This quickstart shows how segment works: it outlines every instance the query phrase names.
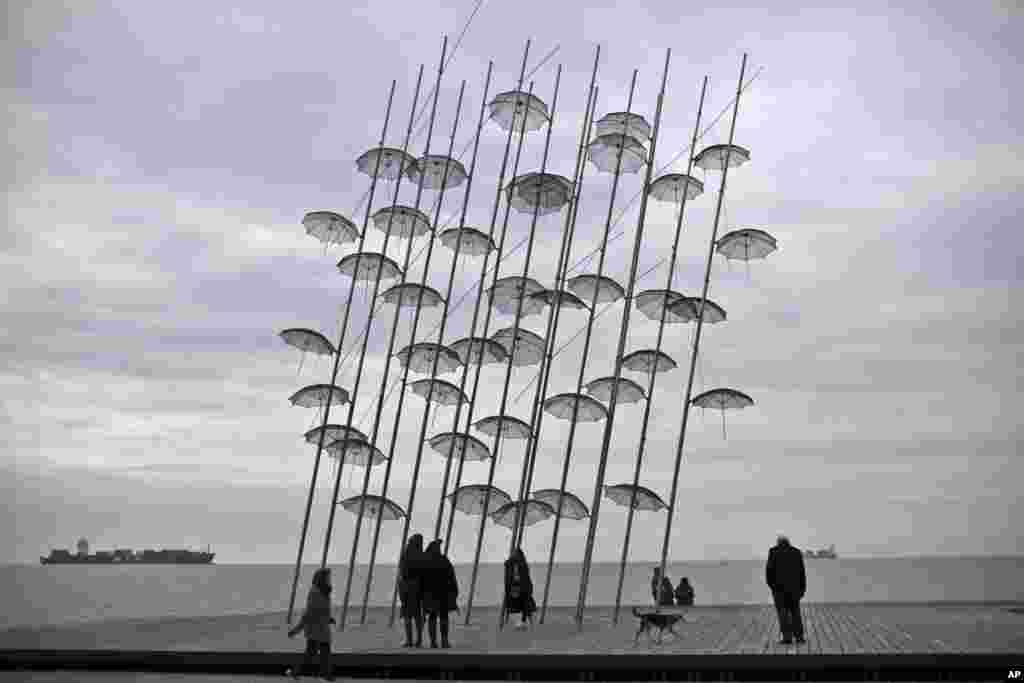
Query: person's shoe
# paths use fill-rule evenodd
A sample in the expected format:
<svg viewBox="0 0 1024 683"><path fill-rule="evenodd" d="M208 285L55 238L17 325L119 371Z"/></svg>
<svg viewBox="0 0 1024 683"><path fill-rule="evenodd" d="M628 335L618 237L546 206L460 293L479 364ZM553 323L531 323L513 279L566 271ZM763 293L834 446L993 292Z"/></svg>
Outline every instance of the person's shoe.
<svg viewBox="0 0 1024 683"><path fill-rule="evenodd" d="M432 649L437 649L438 647L437 643L435 642L431 642L430 647Z"/></svg>
<svg viewBox="0 0 1024 683"><path fill-rule="evenodd" d="M780 640L778 644L783 645L789 645L793 644L793 643L792 639L785 638L781 640Z"/></svg>
<svg viewBox="0 0 1024 683"><path fill-rule="evenodd" d="M441 644L442 649L450 649L451 645L449 641L445 640L444 642L443 640L442 645Z"/></svg>
<svg viewBox="0 0 1024 683"><path fill-rule="evenodd" d="M402 647L407 648L409 648L413 647L413 643L408 641L407 641L403 643Z"/></svg>
<svg viewBox="0 0 1024 683"><path fill-rule="evenodd" d="M797 637L795 641L798 644L805 644L807 640L803 637Z"/></svg>

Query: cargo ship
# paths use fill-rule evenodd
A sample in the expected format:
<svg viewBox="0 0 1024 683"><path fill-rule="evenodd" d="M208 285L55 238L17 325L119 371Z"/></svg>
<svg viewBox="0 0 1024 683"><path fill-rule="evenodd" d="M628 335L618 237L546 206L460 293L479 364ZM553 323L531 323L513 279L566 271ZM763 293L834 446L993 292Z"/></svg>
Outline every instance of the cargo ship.
<svg viewBox="0 0 1024 683"><path fill-rule="evenodd" d="M205 551L195 551L180 549L143 550L139 552L125 549L119 549L111 551L101 551L90 554L88 540L80 539L77 544L77 553L62 549L53 549L47 557L40 557L40 563L44 565L57 564L211 564L216 553Z"/></svg>
<svg viewBox="0 0 1024 683"><path fill-rule="evenodd" d="M808 550L804 551L804 555L809 559L835 559L838 557L834 545L830 545L828 548L815 551Z"/></svg>

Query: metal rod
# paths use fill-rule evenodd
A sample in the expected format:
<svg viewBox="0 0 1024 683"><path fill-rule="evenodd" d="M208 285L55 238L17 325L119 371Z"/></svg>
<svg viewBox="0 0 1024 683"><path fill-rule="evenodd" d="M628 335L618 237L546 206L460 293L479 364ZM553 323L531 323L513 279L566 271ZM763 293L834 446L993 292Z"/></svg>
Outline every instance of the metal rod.
<svg viewBox="0 0 1024 683"><path fill-rule="evenodd" d="M489 508L491 488L493 484L498 457L498 451L492 448L487 485L485 492L479 527L469 590L467 600L467 606L464 624L468 625L471 617L482 542ZM525 132L528 110L524 112L520 128L515 159L513 164L512 179L508 193L502 231L502 239L505 239L511 211L511 202L515 179L517 178L522 149L525 139ZM495 268L492 281L492 291L498 279L500 262ZM534 83L531 81L527 94L527 106L533 94ZM478 364L474 392L478 387L482 364ZM488 306L487 316L489 324L494 302ZM497 434L501 433L502 425L499 424ZM502 191L499 189L499 198ZM487 330L485 326L485 336Z"/></svg>
<svg viewBox="0 0 1024 683"><path fill-rule="evenodd" d="M622 321L615 361L615 370L598 468L587 541L584 551L584 560L576 616L577 622L582 628L582 614L586 597L586 592L600 506L602 490L618 398L619 381L622 369L622 359L627 338L630 309L634 291L648 198L648 189L654 166L653 161L656 155L657 140L671 54L671 49L668 49L657 104L651 140L651 147L645 177L630 271L624 304Z"/></svg>
<svg viewBox="0 0 1024 683"><path fill-rule="evenodd" d="M467 215L478 154L480 138L485 119L493 62L489 64L481 101L478 125L475 135L471 165L460 218L457 229L464 229ZM450 301L457 272L458 260L461 252L462 238L460 234L455 246L438 334L436 344L442 345L448 317ZM447 489L451 472L452 456L455 440L451 439L447 454L439 504L435 521L434 538L440 538L444 512L444 495ZM418 448L422 450L424 443L429 401L424 412ZM430 376L436 376L439 354L435 354ZM455 424L458 424L463 401L459 400L456 406ZM465 375L464 371L462 384L459 388L460 398L463 393ZM467 357L472 350L472 341Z"/></svg>
<svg viewBox="0 0 1024 683"><path fill-rule="evenodd" d="M613 616L613 624L618 623L625 572L635 511L636 498L646 441L656 382L657 372L652 370L649 375L647 398L642 419L640 437L635 464L630 503L627 516L627 523L622 550ZM687 199L688 188L692 170L693 158L691 153L687 166L686 179L679 209L665 288L666 293L659 320L656 345L656 355L661 352L668 306L668 298L672 286ZM702 86L691 145L691 149L695 146L701 120L707 83L706 76Z"/></svg>
<svg viewBox="0 0 1024 683"><path fill-rule="evenodd" d="M365 509L366 495L372 468L372 450L370 454L371 459L365 469L362 491L354 532L345 591L340 619L338 625L340 631L345 626L351 589ZM429 155L436 116L437 105L440 92L444 61L447 48L447 35L443 40L428 129L424 155ZM418 210L422 196L427 169L419 169L415 207ZM361 377L366 353L371 335L369 327L363 341L357 378ZM464 88L464 83L460 92L453 126L457 128ZM380 280L379 276L375 281L371 302L377 299ZM411 254L413 236L411 234L407 250L407 257ZM391 232L389 223L389 229L385 236L385 251ZM354 409L349 414L349 428L354 416ZM391 342L397 332L393 326L391 333ZM428 237L431 250L433 243L433 234ZM397 307L401 308L401 295ZM386 374L381 384L386 384ZM424 273L424 284L425 284L427 269ZM429 249L427 267L429 269ZM371 449L376 445L371 442ZM384 515L382 510L378 516ZM442 199L444 186L442 184ZM441 201L438 205L439 213ZM390 352L387 359L390 360Z"/></svg>
<svg viewBox="0 0 1024 683"><path fill-rule="evenodd" d="M683 454L695 370L698 356L705 304L707 300L714 251L732 148L740 98L747 59L747 54L743 53L736 97L734 105L725 162L722 174L712 233L709 243L702 294L698 314L694 344L692 352L686 390L683 405L683 411L675 461L671 493L668 504L667 517L660 563L661 573L664 576L678 487L679 476ZM691 156L696 151L691 149Z"/></svg>
<svg viewBox="0 0 1024 683"><path fill-rule="evenodd" d="M287 623L291 624L301 565L304 550L312 504L331 406L333 399L333 389L337 380L342 346L344 342L348 319L355 287L355 279L350 288L339 341L334 358L331 380L328 391L328 398L322 421L303 521L289 602ZM364 246L372 201L376 187L380 165L383 155L379 154L376 162L369 192L369 198L364 219L362 232L360 236L357 253L361 252ZM397 80L393 80L389 93L379 146L384 147Z"/></svg>
<svg viewBox="0 0 1024 683"><path fill-rule="evenodd" d="M496 194L488 236L492 241L501 204L504 183L515 126L510 124L507 136L505 150L497 184ZM472 360L472 347L479 315L480 305L484 297L484 287L490 256L490 251L485 256L477 286L477 294L469 335L470 347L467 353L467 360ZM470 430L474 413L483 361L483 352L476 368L475 380L468 405L466 435ZM509 210L505 215L497 248L498 255L492 280L496 282L501 263L509 220ZM454 521L455 506L453 502L449 509L449 515L444 546L446 555L449 549ZM527 41L516 91L521 93L530 45ZM457 491L461 483L465 459L465 448L460 453L454 488ZM460 380L460 392L464 391L470 371L470 363L467 362ZM519 138L513 170L513 178L517 170L524 137ZM492 315L492 308L488 305L483 326L483 334L485 339ZM461 401L457 407L452 431L458 433L460 429ZM446 488L441 491L442 498L441 506L446 493Z"/></svg>
<svg viewBox="0 0 1024 683"><path fill-rule="evenodd" d="M570 456L568 449L563 458L562 474L560 482L559 506L556 510L556 514L549 551L544 592L539 620L543 624L550 591L551 579L558 533L560 526L563 505L566 489ZM592 90L591 97L584 123L581 147L584 151L591 131L596 110L599 88L595 85ZM567 261L571 255L571 250L578 213L579 198L582 194L583 180L585 176L585 163L580 167L577 188L577 200L573 207L571 221L569 227L570 235L566 253ZM552 361L557 352L548 359L549 374ZM547 390L546 385L550 374L545 377L545 385L544 394ZM537 457L534 451L533 458ZM539 443L539 431L537 440Z"/></svg>
<svg viewBox="0 0 1024 683"><path fill-rule="evenodd" d="M567 210L559 257L555 272L554 289L558 294L549 312L545 337L546 347L539 374L544 379L538 383L533 401L530 422L534 436L528 445L527 458L528 468L520 484L519 497L520 506L525 506L530 494L543 421L542 403L548 388L553 355L561 313L561 293L564 289L565 272L567 268L572 246L583 171L585 167L585 150L593 108L596 104L596 79L600 56L600 46L596 47L591 81L588 88L584 118L581 126L573 179L573 194L570 205ZM525 517L520 517L510 540L510 554L516 547L520 547L525 533ZM559 513L563 502L559 499Z"/></svg>

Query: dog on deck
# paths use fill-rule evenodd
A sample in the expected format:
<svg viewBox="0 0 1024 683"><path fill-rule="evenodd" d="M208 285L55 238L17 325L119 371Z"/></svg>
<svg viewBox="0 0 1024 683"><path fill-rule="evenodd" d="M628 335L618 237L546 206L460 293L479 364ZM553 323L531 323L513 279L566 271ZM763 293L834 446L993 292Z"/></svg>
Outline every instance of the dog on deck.
<svg viewBox="0 0 1024 683"><path fill-rule="evenodd" d="M642 612L634 606L633 611L634 616L640 620L640 625L638 630L634 639L634 644L638 643L640 635L646 633L648 641L650 641L652 632L657 628L658 634L657 644L661 644L664 635L666 631L670 632L676 639L681 635L673 629L677 623L681 621L685 623L685 618L680 614L671 614L665 613L661 614L652 612Z"/></svg>

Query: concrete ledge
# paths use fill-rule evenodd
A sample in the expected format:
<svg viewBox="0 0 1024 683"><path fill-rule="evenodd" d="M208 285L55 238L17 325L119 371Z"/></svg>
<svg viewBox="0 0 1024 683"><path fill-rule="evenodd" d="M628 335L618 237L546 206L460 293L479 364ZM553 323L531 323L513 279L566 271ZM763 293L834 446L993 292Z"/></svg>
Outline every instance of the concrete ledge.
<svg viewBox="0 0 1024 683"><path fill-rule="evenodd" d="M333 654L334 673L337 677L453 680L610 681L729 680L1008 680L1009 671L1022 668L1024 656L1008 654L776 655L603 655L599 654L545 655L519 653L484 654L435 652L428 652ZM212 674L249 674L280 675L301 660L300 652L179 652L88 650L0 650L0 670L72 670Z"/></svg>

